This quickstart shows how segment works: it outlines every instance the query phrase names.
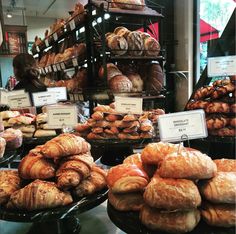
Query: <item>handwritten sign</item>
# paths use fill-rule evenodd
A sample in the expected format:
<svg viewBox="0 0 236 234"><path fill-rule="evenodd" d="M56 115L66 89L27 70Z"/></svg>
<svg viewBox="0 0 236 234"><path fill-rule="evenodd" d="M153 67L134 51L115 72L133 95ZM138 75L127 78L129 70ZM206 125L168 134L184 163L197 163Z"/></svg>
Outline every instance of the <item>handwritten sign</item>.
<svg viewBox="0 0 236 234"><path fill-rule="evenodd" d="M57 71L57 66L56 65L52 65L54 73L55 72Z"/></svg>
<svg viewBox="0 0 236 234"><path fill-rule="evenodd" d="M57 103L57 100L55 96L52 92L49 92L45 91L47 92L42 92L32 93L32 95L34 106L38 107L41 106L53 104Z"/></svg>
<svg viewBox="0 0 236 234"><path fill-rule="evenodd" d="M59 101L67 100L67 94L66 87L53 87L51 88L47 88L47 90L48 92L53 94L54 95L56 100Z"/></svg>
<svg viewBox="0 0 236 234"><path fill-rule="evenodd" d="M121 113L125 113L140 114L143 112L142 107L143 100L142 98L124 97L115 96L115 108L117 112Z"/></svg>
<svg viewBox="0 0 236 234"><path fill-rule="evenodd" d="M78 63L77 58L73 58L72 61L74 67L78 66Z"/></svg>
<svg viewBox="0 0 236 234"><path fill-rule="evenodd" d="M14 108L27 107L31 106L31 103L28 92L23 94L13 95L8 96L8 106L9 104L10 108Z"/></svg>
<svg viewBox="0 0 236 234"><path fill-rule="evenodd" d="M56 63L57 70L60 71L61 69L61 67L59 63L57 65Z"/></svg>
<svg viewBox="0 0 236 234"><path fill-rule="evenodd" d="M208 133L207 132L205 117L205 114L203 110L195 110L193 111L188 111L175 113L171 114L167 114L159 116L158 121L159 130L160 136L161 141L168 142L172 142L181 141L189 139L194 139L207 137Z"/></svg>
<svg viewBox="0 0 236 234"><path fill-rule="evenodd" d="M64 63L63 61L60 65L62 70L65 70L66 68Z"/></svg>
<svg viewBox="0 0 236 234"><path fill-rule="evenodd" d="M69 22L69 23L71 31L75 29L76 28L74 19Z"/></svg>

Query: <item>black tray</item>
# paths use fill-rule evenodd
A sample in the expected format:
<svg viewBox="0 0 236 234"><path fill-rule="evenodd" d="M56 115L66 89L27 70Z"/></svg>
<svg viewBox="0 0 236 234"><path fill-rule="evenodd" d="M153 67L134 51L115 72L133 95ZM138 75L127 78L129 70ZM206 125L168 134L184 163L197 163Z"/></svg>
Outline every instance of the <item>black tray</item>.
<svg viewBox="0 0 236 234"><path fill-rule="evenodd" d="M76 214L78 214L82 213L99 205L107 199L107 195L108 189L104 189L100 191L91 195L84 197L77 201L72 203L72 204L62 207L50 209L47 209L39 211L27 211L13 210L9 210L3 207L0 207L0 219L8 221L21 222L46 222L55 221L61 219L66 219L70 217L72 217Z"/></svg>
<svg viewBox="0 0 236 234"><path fill-rule="evenodd" d="M23 150L22 146L21 148L13 150L10 150L6 149L3 157L1 158L0 159L0 167L4 167L10 163L17 157L21 155L23 151Z"/></svg>
<svg viewBox="0 0 236 234"><path fill-rule="evenodd" d="M109 217L114 224L119 228L125 232L132 234L132 233L137 234L141 233L144 234L167 234L166 232L160 231L154 231L147 228L143 225L141 223L139 219L139 212L122 212L115 209L114 209L112 205L108 202L107 205L107 212ZM190 234L235 234L235 229L233 228L226 228L214 227L207 225L204 221L200 221L200 222L197 226L192 232L187 232Z"/></svg>

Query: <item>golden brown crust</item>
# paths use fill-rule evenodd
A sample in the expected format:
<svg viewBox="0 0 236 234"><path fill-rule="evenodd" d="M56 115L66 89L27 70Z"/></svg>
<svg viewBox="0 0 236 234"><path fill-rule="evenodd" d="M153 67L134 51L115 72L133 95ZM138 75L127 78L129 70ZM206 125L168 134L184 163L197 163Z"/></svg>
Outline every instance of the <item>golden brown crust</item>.
<svg viewBox="0 0 236 234"><path fill-rule="evenodd" d="M91 119L98 120L103 120L104 116L103 112L99 111L94 112L91 116L93 118Z"/></svg>
<svg viewBox="0 0 236 234"><path fill-rule="evenodd" d="M144 200L149 206L169 210L178 210L189 209L198 207L201 203L201 197L198 190L197 186L190 180L180 179L162 178L155 174L151 181L146 188L144 194Z"/></svg>
<svg viewBox="0 0 236 234"><path fill-rule="evenodd" d="M158 209L152 208L146 205L141 208L140 214L139 216L142 223L148 228L152 230L157 230L155 231L161 230L165 231L169 233L180 233L191 232L197 225L200 219L200 212L196 209L189 210L183 211L173 212L167 213L169 212L164 212Z"/></svg>
<svg viewBox="0 0 236 234"><path fill-rule="evenodd" d="M197 100L203 99L209 97L214 91L214 87L210 86L206 86L208 87L202 87L196 90L196 91L193 96L194 99Z"/></svg>
<svg viewBox="0 0 236 234"><path fill-rule="evenodd" d="M214 160L214 164L215 163L217 167L217 171L220 172L236 172L236 159L231 159L221 158L223 159L218 159Z"/></svg>

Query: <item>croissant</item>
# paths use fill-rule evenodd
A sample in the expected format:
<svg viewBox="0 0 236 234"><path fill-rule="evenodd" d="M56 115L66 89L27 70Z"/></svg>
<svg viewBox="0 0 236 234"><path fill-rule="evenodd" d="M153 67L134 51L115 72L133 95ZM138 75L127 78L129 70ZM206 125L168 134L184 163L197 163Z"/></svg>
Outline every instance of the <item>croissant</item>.
<svg viewBox="0 0 236 234"><path fill-rule="evenodd" d="M44 156L50 158L58 158L66 156L79 154L88 152L90 149L90 144L88 143L82 138L72 134L66 133L60 135L45 143L41 150Z"/></svg>
<svg viewBox="0 0 236 234"><path fill-rule="evenodd" d="M214 87L212 86L208 86L206 87L202 87L196 90L196 92L194 94L193 98L196 100L198 100L206 98L210 96L214 91Z"/></svg>
<svg viewBox="0 0 236 234"><path fill-rule="evenodd" d="M86 178L90 175L91 167L93 163L93 157L89 154L82 154L80 155L76 155L68 157L64 159L56 173L58 187L63 189L65 190L78 185L82 180L82 179Z"/></svg>
<svg viewBox="0 0 236 234"><path fill-rule="evenodd" d="M107 172L101 168L95 165L93 165L89 177L85 178L79 185L75 187L75 194L77 197L81 197L92 194L96 192L101 190L107 186L106 179Z"/></svg>
<svg viewBox="0 0 236 234"><path fill-rule="evenodd" d="M198 190L197 186L190 180L182 179L162 178L155 174L151 181L147 186L144 193L144 201L150 206L156 208L160 208L168 210L178 210L196 208L201 204L201 197Z"/></svg>
<svg viewBox="0 0 236 234"><path fill-rule="evenodd" d="M148 182L148 175L144 171L140 169L135 165L128 165L122 164L112 167L108 172L107 179L107 183L110 190L114 193L126 193L130 192L143 191L146 186L147 186Z"/></svg>
<svg viewBox="0 0 236 234"><path fill-rule="evenodd" d="M173 144L169 143L157 142L159 143L151 143L146 146L142 152L141 155L142 160L144 163L157 165L169 154L177 152L182 150L183 148L183 146L177 144Z"/></svg>
<svg viewBox="0 0 236 234"><path fill-rule="evenodd" d="M217 99L224 96L229 93L234 92L235 88L235 85L231 83L227 83L229 84L226 84L222 86L217 87L211 95L210 95L212 99Z"/></svg>
<svg viewBox="0 0 236 234"><path fill-rule="evenodd" d="M10 197L12 193L20 189L21 180L16 170L0 170L0 205L6 203Z"/></svg>
<svg viewBox="0 0 236 234"><path fill-rule="evenodd" d="M53 208L70 204L73 200L69 192L63 192L59 190L54 182L50 182L39 180L37 179L23 188L17 191L12 194L8 203L7 204L7 208L12 209L17 209L28 210L28 211L44 209L49 208Z"/></svg>
<svg viewBox="0 0 236 234"><path fill-rule="evenodd" d="M26 179L46 179L53 178L55 175L55 165L47 159L42 156L44 155L39 154L35 155L34 156L32 152L31 153L23 158L20 163L18 169L19 174L21 178Z"/></svg>
<svg viewBox="0 0 236 234"><path fill-rule="evenodd" d="M92 119L97 120L103 120L104 118L104 113L100 111L95 111L97 112L94 112L91 116Z"/></svg>
<svg viewBox="0 0 236 234"><path fill-rule="evenodd" d="M236 161L235 159L231 159L221 158L223 159L219 159L213 160L217 167L217 171L220 172L236 172Z"/></svg>

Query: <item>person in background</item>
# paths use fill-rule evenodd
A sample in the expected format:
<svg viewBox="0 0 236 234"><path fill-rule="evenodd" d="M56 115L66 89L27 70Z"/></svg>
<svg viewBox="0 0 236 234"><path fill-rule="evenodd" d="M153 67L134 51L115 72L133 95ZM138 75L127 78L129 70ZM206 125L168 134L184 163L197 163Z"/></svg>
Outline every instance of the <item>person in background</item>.
<svg viewBox="0 0 236 234"><path fill-rule="evenodd" d="M46 91L46 87L39 79L39 70L37 69L36 62L32 55L26 53L22 53L17 55L16 55L13 60L13 66L14 74L18 82L14 88L13 90L19 90L24 88L25 92L29 92L30 94L36 92Z"/></svg>
<svg viewBox="0 0 236 234"><path fill-rule="evenodd" d="M5 89L9 90L9 91L13 90L17 83L17 81L15 77L14 76L10 76L6 84Z"/></svg>

